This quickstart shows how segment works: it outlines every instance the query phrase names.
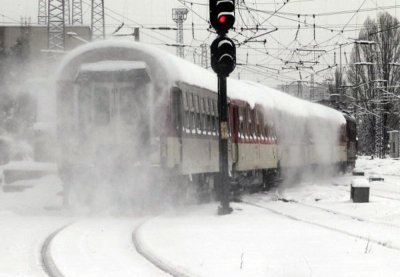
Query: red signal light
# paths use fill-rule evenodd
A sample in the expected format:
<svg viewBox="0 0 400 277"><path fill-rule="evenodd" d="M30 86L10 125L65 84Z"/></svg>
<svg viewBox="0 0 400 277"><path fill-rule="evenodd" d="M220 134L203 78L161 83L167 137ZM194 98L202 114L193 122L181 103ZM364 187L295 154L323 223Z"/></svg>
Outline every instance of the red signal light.
<svg viewBox="0 0 400 277"><path fill-rule="evenodd" d="M220 16L218 19L219 23L223 24L227 21L227 17L224 15Z"/></svg>

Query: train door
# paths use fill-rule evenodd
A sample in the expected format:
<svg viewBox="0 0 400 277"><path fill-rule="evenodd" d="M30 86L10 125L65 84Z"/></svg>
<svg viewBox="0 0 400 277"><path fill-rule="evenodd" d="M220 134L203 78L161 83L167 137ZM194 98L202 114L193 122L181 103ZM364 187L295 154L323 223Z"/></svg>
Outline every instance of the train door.
<svg viewBox="0 0 400 277"><path fill-rule="evenodd" d="M78 132L81 138L80 143L81 152L95 163L107 161L105 166L110 163L114 163L124 158L128 161L134 162L145 155L150 134L149 106L150 100L149 90L151 82L144 63L138 62L106 61L102 62L82 65L77 80L79 90L77 102L78 106Z"/></svg>
<svg viewBox="0 0 400 277"><path fill-rule="evenodd" d="M99 82L88 80L85 82L81 82L79 86L77 103L78 111L78 118L77 131L79 135L79 150L81 159L85 160L91 163L98 163L99 161L102 163L107 160L115 141L115 129L113 115L114 108L113 101L114 95L113 84L108 82Z"/></svg>
<svg viewBox="0 0 400 277"><path fill-rule="evenodd" d="M121 147L121 151L125 152L125 155L129 155L131 160L133 159L140 160L145 157L149 148L150 138L150 127L149 100L148 85L140 82L118 82L115 87L115 111L116 143Z"/></svg>
<svg viewBox="0 0 400 277"><path fill-rule="evenodd" d="M114 98L115 96L115 90L112 83L93 83L93 114L92 137L91 143L92 142L99 147L107 148L115 143L115 102Z"/></svg>

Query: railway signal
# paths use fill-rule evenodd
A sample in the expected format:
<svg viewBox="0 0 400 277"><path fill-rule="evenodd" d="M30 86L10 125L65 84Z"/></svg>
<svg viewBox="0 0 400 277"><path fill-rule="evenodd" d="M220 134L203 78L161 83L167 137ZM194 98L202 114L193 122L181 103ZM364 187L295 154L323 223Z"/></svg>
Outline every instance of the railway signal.
<svg viewBox="0 0 400 277"><path fill-rule="evenodd" d="M236 50L234 42L229 38L225 36L235 23L235 0L210 0L210 22L212 26L218 34L218 36L211 45L211 63L213 70L218 74L218 99L219 121L219 154L220 174L219 187L220 185L219 196L221 203L217 213L221 215L231 213L232 209L229 204L230 187L229 182L228 147L229 134L228 123L227 90L227 81L226 79L236 66Z"/></svg>
<svg viewBox="0 0 400 277"><path fill-rule="evenodd" d="M217 32L219 34L224 34L228 32L228 30L232 28L235 22L235 0L210 0L210 22L212 26Z"/></svg>
<svg viewBox="0 0 400 277"><path fill-rule="evenodd" d="M236 63L236 48L234 42L230 38L226 37L219 37L214 40L211 46L211 65L213 69L218 75L223 76L228 76L235 69Z"/></svg>

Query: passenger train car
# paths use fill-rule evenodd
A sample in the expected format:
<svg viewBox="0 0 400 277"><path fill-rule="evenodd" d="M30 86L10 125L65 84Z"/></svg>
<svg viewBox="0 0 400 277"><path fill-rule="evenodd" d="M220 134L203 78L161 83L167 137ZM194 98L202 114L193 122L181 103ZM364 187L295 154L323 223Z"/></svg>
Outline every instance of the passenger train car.
<svg viewBox="0 0 400 277"><path fill-rule="evenodd" d="M132 42L105 41L87 44L76 49L64 59L57 78L57 123L61 154L59 160L59 170L65 183L84 187L85 174L92 172L91 178L95 175L101 180L112 180L112 175L121 175L134 172L129 180L136 179L135 174L147 174L157 182L166 182L183 187L192 184L200 191L209 193L215 189L216 177L219 170L218 141L218 131L217 80L215 74L154 47ZM268 187L280 173L291 169L312 168L319 166L336 166L343 169L354 166L355 161L356 125L352 118L330 108L304 101L256 83L228 79L229 125L230 132L229 153L229 165L232 184L242 187Z"/></svg>

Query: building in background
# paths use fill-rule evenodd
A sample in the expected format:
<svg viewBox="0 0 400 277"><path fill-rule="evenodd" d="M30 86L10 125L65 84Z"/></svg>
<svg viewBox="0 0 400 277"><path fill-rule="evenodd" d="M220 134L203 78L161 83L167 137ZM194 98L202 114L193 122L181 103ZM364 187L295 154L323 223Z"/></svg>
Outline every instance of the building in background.
<svg viewBox="0 0 400 277"><path fill-rule="evenodd" d="M53 76L61 59L66 54L62 51L56 53L48 51L48 33L47 26L32 25L25 23L18 26L0 26L0 100L0 135L10 137L15 141L27 141L33 149L33 158L38 161L49 161L54 160L55 130L55 99L53 81ZM90 26L65 26L65 53L69 51L91 39L91 33ZM10 159L15 158L11 154Z"/></svg>
<svg viewBox="0 0 400 277"><path fill-rule="evenodd" d="M39 25L32 26L28 24L24 24L16 26L0 26L0 48L6 51L11 49L17 45L23 43L26 57L30 62L34 62L38 60L46 57L46 51L48 48L48 37L47 26L37 26ZM65 51L69 51L80 45L85 41L91 41L91 31L89 26L81 26L66 26L65 31L66 34L65 39Z"/></svg>

